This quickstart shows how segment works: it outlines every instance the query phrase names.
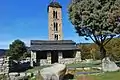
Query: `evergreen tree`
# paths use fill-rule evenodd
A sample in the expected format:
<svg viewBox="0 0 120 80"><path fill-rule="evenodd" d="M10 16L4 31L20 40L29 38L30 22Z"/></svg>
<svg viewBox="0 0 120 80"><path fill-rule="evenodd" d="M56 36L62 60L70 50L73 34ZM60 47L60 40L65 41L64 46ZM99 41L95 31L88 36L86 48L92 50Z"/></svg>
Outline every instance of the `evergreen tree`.
<svg viewBox="0 0 120 80"><path fill-rule="evenodd" d="M11 56L11 59L18 60L22 57L23 57L23 54L27 52L26 46L25 46L24 42L23 42L20 40L15 40L14 43L13 41L11 45L10 43L9 49L7 53L8 56Z"/></svg>

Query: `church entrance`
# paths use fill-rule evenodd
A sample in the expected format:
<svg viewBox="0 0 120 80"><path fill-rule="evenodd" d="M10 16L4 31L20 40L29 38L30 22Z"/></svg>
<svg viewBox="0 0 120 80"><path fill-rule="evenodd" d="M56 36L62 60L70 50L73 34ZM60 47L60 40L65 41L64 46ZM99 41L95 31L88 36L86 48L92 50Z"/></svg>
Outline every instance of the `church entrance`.
<svg viewBox="0 0 120 80"><path fill-rule="evenodd" d="M51 63L58 63L58 52L56 51L52 51L51 54Z"/></svg>

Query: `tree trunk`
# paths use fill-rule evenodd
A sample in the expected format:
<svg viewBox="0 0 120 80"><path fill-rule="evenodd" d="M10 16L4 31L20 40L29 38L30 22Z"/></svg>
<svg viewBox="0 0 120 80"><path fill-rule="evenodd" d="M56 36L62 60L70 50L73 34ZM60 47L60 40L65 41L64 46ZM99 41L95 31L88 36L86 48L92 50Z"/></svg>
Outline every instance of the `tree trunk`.
<svg viewBox="0 0 120 80"><path fill-rule="evenodd" d="M100 46L100 48L101 60L106 57L106 51L104 47L105 46Z"/></svg>

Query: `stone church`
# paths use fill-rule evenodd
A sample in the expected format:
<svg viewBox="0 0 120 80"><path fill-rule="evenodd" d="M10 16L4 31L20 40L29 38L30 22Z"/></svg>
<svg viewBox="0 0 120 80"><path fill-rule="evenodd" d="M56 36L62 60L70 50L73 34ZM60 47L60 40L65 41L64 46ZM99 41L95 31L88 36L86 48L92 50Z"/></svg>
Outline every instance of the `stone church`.
<svg viewBox="0 0 120 80"><path fill-rule="evenodd" d="M49 23L48 28L49 32L48 37L49 35L49 40L31 40L30 51L31 49L31 66L32 66L49 65L54 63L58 63L67 64L79 61L81 60L80 52L81 51L77 48L76 43L71 40L63 40L62 23L62 7L58 2L54 1L52 1L48 6L47 10L48 12L48 25Z"/></svg>

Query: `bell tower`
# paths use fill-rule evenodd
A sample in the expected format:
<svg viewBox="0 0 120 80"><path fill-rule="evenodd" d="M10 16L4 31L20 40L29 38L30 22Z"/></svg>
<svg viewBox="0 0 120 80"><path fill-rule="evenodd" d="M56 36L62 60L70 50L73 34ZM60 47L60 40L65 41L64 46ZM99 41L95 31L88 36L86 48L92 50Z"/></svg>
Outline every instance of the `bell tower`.
<svg viewBox="0 0 120 80"><path fill-rule="evenodd" d="M62 9L61 11L62 7L58 2L57 2L53 0L48 6L48 27L49 33L48 34L49 36L49 40L62 40L62 36L63 38L62 33Z"/></svg>

